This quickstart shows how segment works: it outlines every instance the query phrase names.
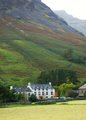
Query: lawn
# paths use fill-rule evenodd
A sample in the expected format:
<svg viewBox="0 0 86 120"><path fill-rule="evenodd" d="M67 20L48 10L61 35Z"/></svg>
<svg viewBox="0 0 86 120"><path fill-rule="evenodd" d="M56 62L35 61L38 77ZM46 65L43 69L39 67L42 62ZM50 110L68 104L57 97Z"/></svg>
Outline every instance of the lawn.
<svg viewBox="0 0 86 120"><path fill-rule="evenodd" d="M86 116L86 104L82 104L83 103L83 101L80 102L81 101L77 101L80 104L76 104L75 105L73 101L73 104L69 104L65 105L67 104L63 105L65 104L59 105L60 104L52 105L40 105L26 106L20 107L22 106L17 107L3 108L0 109L0 120L85 120ZM86 101L85 100L84 103L86 103ZM75 100L75 104L76 102Z"/></svg>

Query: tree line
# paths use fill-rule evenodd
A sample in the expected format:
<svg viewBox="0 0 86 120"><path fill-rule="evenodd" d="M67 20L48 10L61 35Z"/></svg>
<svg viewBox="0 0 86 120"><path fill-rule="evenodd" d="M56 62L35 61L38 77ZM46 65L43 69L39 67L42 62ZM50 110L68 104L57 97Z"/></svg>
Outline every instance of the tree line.
<svg viewBox="0 0 86 120"><path fill-rule="evenodd" d="M78 96L78 92L77 94L76 89L77 91L81 83L80 82L78 79L76 72L71 70L59 69L55 69L53 70L45 71L41 72L40 76L38 78L38 83L43 84L48 84L50 81L58 93L59 96L67 96L74 97Z"/></svg>
<svg viewBox="0 0 86 120"><path fill-rule="evenodd" d="M68 81L74 84L77 84L79 81L77 77L77 75L75 71L62 69L57 69L53 70L45 71L41 72L40 76L38 78L37 82L43 84L44 83L45 84L49 84L47 83L51 82L53 86L58 86L62 84L63 83L67 83Z"/></svg>
<svg viewBox="0 0 86 120"><path fill-rule="evenodd" d="M79 55L75 54L73 49L66 49L64 52L63 57L67 60L74 63L79 64L83 64L81 65L86 64L86 56Z"/></svg>

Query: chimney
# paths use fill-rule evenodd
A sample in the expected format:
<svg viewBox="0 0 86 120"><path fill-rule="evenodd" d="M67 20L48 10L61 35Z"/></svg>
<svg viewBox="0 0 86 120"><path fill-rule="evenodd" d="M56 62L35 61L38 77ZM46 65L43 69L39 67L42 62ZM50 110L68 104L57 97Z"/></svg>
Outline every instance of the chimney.
<svg viewBox="0 0 86 120"><path fill-rule="evenodd" d="M10 90L13 90L13 86L10 86Z"/></svg>
<svg viewBox="0 0 86 120"><path fill-rule="evenodd" d="M50 87L51 86L51 82L49 82Z"/></svg>
<svg viewBox="0 0 86 120"><path fill-rule="evenodd" d="M32 84L29 82L28 85L29 86Z"/></svg>

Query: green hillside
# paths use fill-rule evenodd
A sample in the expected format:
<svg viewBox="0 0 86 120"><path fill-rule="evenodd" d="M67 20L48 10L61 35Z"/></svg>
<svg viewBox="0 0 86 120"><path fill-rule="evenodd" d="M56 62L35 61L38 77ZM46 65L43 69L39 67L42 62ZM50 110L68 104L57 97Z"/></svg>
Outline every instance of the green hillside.
<svg viewBox="0 0 86 120"><path fill-rule="evenodd" d="M38 77L39 76L41 71L55 69L63 68L64 69L69 69L77 72L78 78L81 80L85 80L86 76L86 38L79 35L75 35L74 33L58 33L54 32L50 29L46 27L39 24L29 22L27 19L27 21L15 19L7 17L8 18L4 18L0 19L0 79L8 84L12 85L26 85L29 81L34 82L36 82ZM82 62L80 63L71 61L71 62L64 57L65 51L69 50L70 48L73 52L73 56L75 59L78 58L82 58L84 62Z"/></svg>

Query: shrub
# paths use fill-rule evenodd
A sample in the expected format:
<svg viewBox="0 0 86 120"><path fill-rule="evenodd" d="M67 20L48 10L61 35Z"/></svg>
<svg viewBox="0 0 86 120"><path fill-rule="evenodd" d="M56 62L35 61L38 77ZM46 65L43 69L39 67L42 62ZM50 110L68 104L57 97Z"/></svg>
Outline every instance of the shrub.
<svg viewBox="0 0 86 120"><path fill-rule="evenodd" d="M45 105L52 104L56 104L56 100L43 100L45 101L40 101L36 102L36 104L41 105Z"/></svg>
<svg viewBox="0 0 86 120"><path fill-rule="evenodd" d="M37 97L33 94L29 97L29 101L32 102L36 102L37 101Z"/></svg>

